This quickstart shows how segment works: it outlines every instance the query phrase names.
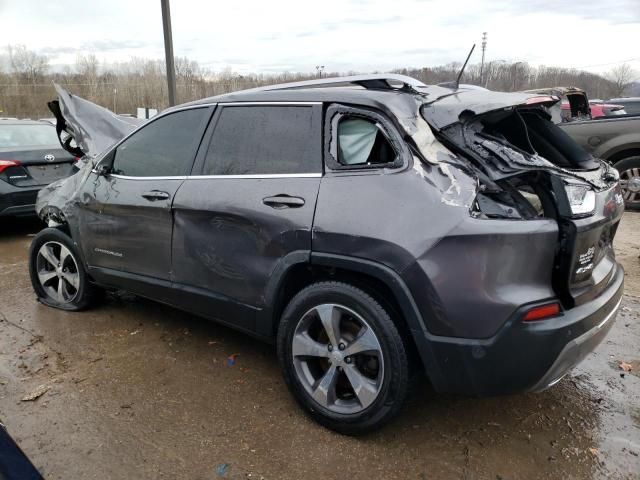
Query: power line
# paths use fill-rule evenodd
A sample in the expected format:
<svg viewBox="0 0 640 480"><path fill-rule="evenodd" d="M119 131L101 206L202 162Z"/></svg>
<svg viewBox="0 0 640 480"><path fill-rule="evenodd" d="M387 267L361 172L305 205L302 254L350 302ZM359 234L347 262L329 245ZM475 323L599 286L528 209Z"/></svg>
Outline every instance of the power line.
<svg viewBox="0 0 640 480"><path fill-rule="evenodd" d="M613 62L598 64L583 66L577 67L573 67L576 69L582 69L596 67L620 64L633 61L640 60L640 57L636 57L634 58L630 58L630 59Z"/></svg>

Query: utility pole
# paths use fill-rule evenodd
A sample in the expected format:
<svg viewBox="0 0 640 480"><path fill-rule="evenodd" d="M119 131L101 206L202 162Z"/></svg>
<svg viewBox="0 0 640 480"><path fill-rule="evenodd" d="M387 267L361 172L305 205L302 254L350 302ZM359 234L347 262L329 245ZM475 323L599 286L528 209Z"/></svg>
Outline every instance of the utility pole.
<svg viewBox="0 0 640 480"><path fill-rule="evenodd" d="M513 82L512 91L516 91L518 78L519 70L518 66L524 62L518 61L513 64L512 69L512 80Z"/></svg>
<svg viewBox="0 0 640 480"><path fill-rule="evenodd" d="M165 51L166 63L166 67L168 88L169 106L174 106L176 103L176 84L173 49L170 11L169 0L160 0L161 2L163 25Z"/></svg>
<svg viewBox="0 0 640 480"><path fill-rule="evenodd" d="M482 55L480 73L480 85L484 84L483 83L483 70L485 58L485 52L487 44L487 32L483 32L482 37Z"/></svg>

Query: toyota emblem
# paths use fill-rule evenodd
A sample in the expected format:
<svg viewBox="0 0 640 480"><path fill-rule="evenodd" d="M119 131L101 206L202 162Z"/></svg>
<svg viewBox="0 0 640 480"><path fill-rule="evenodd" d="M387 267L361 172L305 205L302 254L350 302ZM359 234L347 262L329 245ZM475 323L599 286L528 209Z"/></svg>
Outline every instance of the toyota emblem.
<svg viewBox="0 0 640 480"><path fill-rule="evenodd" d="M48 154L44 156L44 160L48 162L53 162L55 160L55 156L52 154Z"/></svg>

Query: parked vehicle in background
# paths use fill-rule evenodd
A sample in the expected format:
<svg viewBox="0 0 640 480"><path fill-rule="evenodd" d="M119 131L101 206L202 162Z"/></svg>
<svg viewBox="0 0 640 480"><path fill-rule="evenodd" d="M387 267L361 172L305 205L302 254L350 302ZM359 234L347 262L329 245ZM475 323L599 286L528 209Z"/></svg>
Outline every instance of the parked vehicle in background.
<svg viewBox="0 0 640 480"><path fill-rule="evenodd" d="M55 117L50 117L48 118L41 118L37 121L44 122L51 124L55 126L56 125L56 121Z"/></svg>
<svg viewBox="0 0 640 480"><path fill-rule="evenodd" d="M618 104L623 106L626 114L631 115L640 115L640 97L625 97L621 98L617 98L611 99L606 102Z"/></svg>
<svg viewBox="0 0 640 480"><path fill-rule="evenodd" d="M568 135L589 152L595 156L611 162L620 173L620 183L627 209L640 210L640 116L622 116L618 117L603 118L598 120L563 123L559 125Z"/></svg>
<svg viewBox="0 0 640 480"><path fill-rule="evenodd" d="M611 116L617 116L626 115L626 111L624 110L624 106L589 100L589 115L584 112L579 112L577 116L573 116L570 105L568 101L562 101L560 105L562 121L566 122L580 120L596 119Z"/></svg>
<svg viewBox="0 0 640 480"><path fill-rule="evenodd" d="M611 116L615 116L626 115L627 113L625 110L623 105L621 105L599 101L589 100L589 104L590 108L591 116L594 119Z"/></svg>
<svg viewBox="0 0 640 480"><path fill-rule="evenodd" d="M564 122L578 121L583 120L589 120L592 118L588 98L584 90L576 87L547 87L537 89L525 90L524 93L556 96L562 101L551 106L548 110L552 117L552 121L557 124Z"/></svg>
<svg viewBox="0 0 640 480"><path fill-rule="evenodd" d="M620 183L627 209L640 210L640 117L628 116L627 105L634 105L633 101L618 103L624 110L611 106L624 99L612 99L606 103L591 104L585 92L577 87L553 87L526 91L532 93L558 96L564 101L547 109L554 123L558 124L569 136L591 154L612 163L620 173Z"/></svg>
<svg viewBox="0 0 640 480"><path fill-rule="evenodd" d="M624 108L624 105L619 105L614 103L604 102L601 100L589 100L589 107L591 110L591 118L612 117L620 115L626 115L627 113Z"/></svg>
<svg viewBox="0 0 640 480"><path fill-rule="evenodd" d="M0 216L33 215L37 193L43 186L70 175L75 172L74 165L76 158L61 147L55 127L51 123L27 120L0 120Z"/></svg>
<svg viewBox="0 0 640 480"><path fill-rule="evenodd" d="M29 265L32 286L43 305L74 311L90 306L100 288L120 288L210 318L276 344L285 382L304 410L328 428L356 435L379 427L399 412L408 392L412 372L424 371L437 392L483 395L542 390L556 383L600 342L612 326L623 292L624 272L615 259L612 241L624 210L616 170L587 153L550 121L544 108L558 101L548 96L426 86L412 78L398 75L367 75L278 85L205 99L166 110L101 153L75 176L51 185L39 195L37 211L50 226L32 240ZM77 115L71 123L81 147L96 118Z"/></svg>

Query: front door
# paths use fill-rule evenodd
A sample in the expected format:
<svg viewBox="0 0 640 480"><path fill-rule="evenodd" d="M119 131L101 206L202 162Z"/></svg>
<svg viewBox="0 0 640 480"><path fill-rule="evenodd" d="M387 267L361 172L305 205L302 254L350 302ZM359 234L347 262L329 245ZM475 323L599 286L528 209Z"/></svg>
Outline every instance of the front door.
<svg viewBox="0 0 640 480"><path fill-rule="evenodd" d="M321 105L235 105L218 107L205 138L208 143L204 143L196 163L200 175L189 177L177 193L173 206L174 214L173 253L172 269L174 282L212 301L192 304L190 308L234 323L249 330L254 330L252 311L256 312L265 307L266 286L274 270L291 255L308 256L311 249L311 230L322 169Z"/></svg>
<svg viewBox="0 0 640 480"><path fill-rule="evenodd" d="M177 191L190 170L211 110L205 107L180 111L161 116L135 132L110 152L100 164L98 170L104 165L110 166L105 174L92 173L78 198L80 210L79 228L83 252L90 269L101 269L107 274L112 270L145 277L169 280L171 264L172 218L171 206Z"/></svg>

